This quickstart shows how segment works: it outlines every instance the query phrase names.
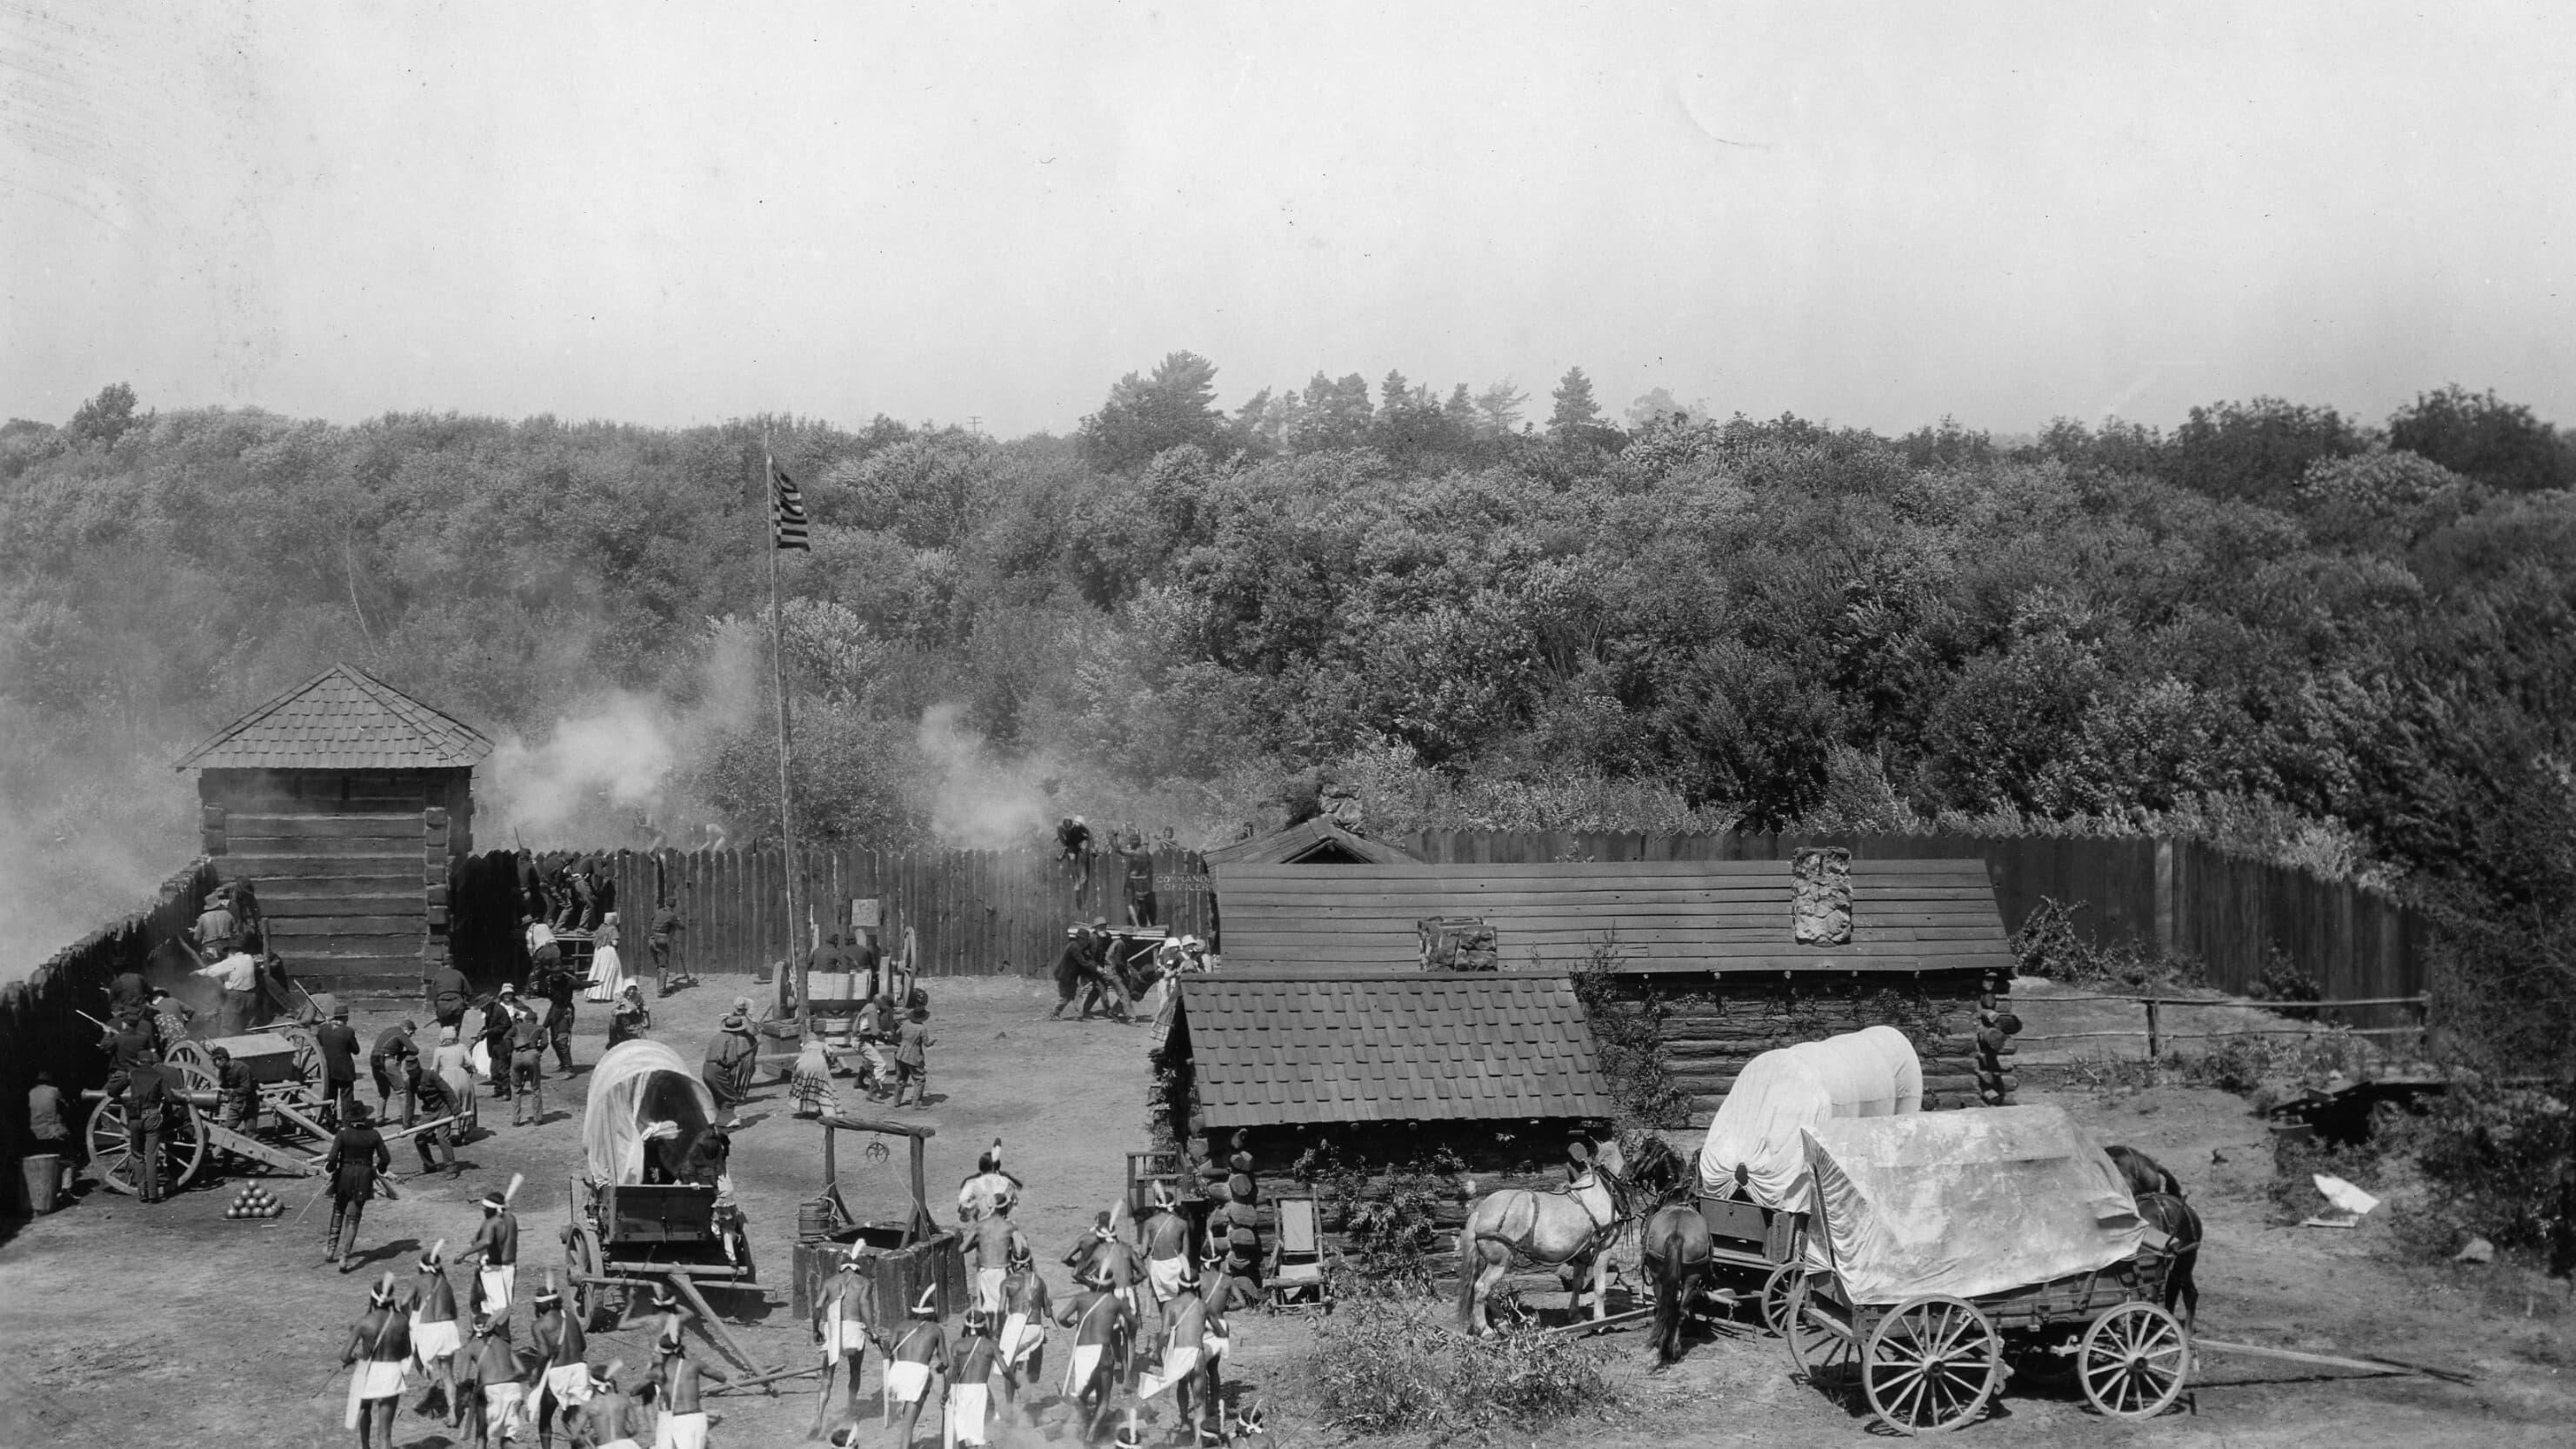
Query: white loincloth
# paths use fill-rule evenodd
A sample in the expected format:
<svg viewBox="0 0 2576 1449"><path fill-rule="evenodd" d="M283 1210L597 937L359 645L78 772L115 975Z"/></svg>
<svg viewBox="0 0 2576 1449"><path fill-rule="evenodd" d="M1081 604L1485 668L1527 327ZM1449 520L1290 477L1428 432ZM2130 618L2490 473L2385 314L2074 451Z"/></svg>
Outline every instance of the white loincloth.
<svg viewBox="0 0 2576 1449"><path fill-rule="evenodd" d="M1100 1344L1077 1344L1070 1352L1062 1394L1068 1398L1075 1397L1088 1386L1094 1373L1100 1365L1105 1346Z"/></svg>
<svg viewBox="0 0 2576 1449"><path fill-rule="evenodd" d="M398 1396L404 1389L407 1360L376 1360L360 1359L353 1367L344 1420L344 1429L354 1430L358 1428L365 1401Z"/></svg>
<svg viewBox="0 0 2576 1449"><path fill-rule="evenodd" d="M1222 1360L1230 1350L1230 1338L1211 1333L1202 1338L1202 1351L1210 1361Z"/></svg>
<svg viewBox="0 0 2576 1449"><path fill-rule="evenodd" d="M632 1437L623 1437L595 1446L595 1449L643 1449Z"/></svg>
<svg viewBox="0 0 2576 1449"><path fill-rule="evenodd" d="M998 1312L1002 1306L1001 1290L1008 1275L1005 1269L997 1267L979 1268L976 1281L977 1291L977 1306L989 1312Z"/></svg>
<svg viewBox="0 0 2576 1449"><path fill-rule="evenodd" d="M426 1367L440 1359L454 1356L461 1348L460 1326L453 1320L427 1322L414 1315L410 1321L410 1336L415 1360Z"/></svg>
<svg viewBox="0 0 2576 1449"><path fill-rule="evenodd" d="M986 1443L986 1427L988 1416L989 1390L986 1384L955 1384L949 1391L947 1406L949 1428L957 1443L980 1445Z"/></svg>
<svg viewBox="0 0 2576 1449"><path fill-rule="evenodd" d="M595 1392L591 1371L586 1362L547 1367L542 1382L542 1393L552 1397L556 1404L566 1409L577 1408L589 1401Z"/></svg>
<svg viewBox="0 0 2576 1449"><path fill-rule="evenodd" d="M655 1449L707 1449L708 1418L702 1410L686 1413L663 1413L657 1422Z"/></svg>
<svg viewBox="0 0 2576 1449"><path fill-rule="evenodd" d="M886 1363L884 1382L886 1391L897 1404L910 1405L920 1401L926 1392L931 1376L930 1364L897 1359Z"/></svg>
<svg viewBox="0 0 2576 1449"><path fill-rule="evenodd" d="M482 1295L481 1311L496 1318L505 1314L510 1306L515 1285L515 1265L481 1266L478 1274Z"/></svg>
<svg viewBox="0 0 2576 1449"><path fill-rule="evenodd" d="M1198 1370L1202 1349L1196 1345L1177 1345L1167 1351L1159 1370L1148 1370L1139 1375L1138 1394L1140 1399L1151 1399L1172 1388Z"/></svg>
<svg viewBox="0 0 2576 1449"><path fill-rule="evenodd" d="M1189 1264L1186 1256L1164 1259L1149 1259L1147 1263L1148 1279L1157 1305L1169 1304L1179 1293Z"/></svg>
<svg viewBox="0 0 2576 1449"><path fill-rule="evenodd" d="M1004 1368L1012 1369L1034 1354L1044 1341L1043 1327L1033 1327L1024 1313L1013 1313L1006 1316L997 1339L997 1346Z"/></svg>
<svg viewBox="0 0 2576 1449"><path fill-rule="evenodd" d="M518 1425L524 1417L526 1385L515 1381L485 1385L483 1390L486 1416L490 1437L495 1441L505 1437L517 1437Z"/></svg>
<svg viewBox="0 0 2576 1449"><path fill-rule="evenodd" d="M823 1320L823 1334L820 1352L826 1360L836 1360L846 1355L863 1354L869 1344L864 1321L832 1313Z"/></svg>

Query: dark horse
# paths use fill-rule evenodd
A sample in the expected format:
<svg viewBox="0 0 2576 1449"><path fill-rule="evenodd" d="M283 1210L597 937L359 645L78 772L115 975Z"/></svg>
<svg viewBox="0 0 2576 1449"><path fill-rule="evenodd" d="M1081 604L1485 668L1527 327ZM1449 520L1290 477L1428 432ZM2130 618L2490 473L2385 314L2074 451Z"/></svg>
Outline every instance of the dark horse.
<svg viewBox="0 0 2576 1449"><path fill-rule="evenodd" d="M2170 1238L2171 1263L2160 1302L2188 1332L2195 1322L2198 1297L2195 1278L2197 1256L2205 1233L2198 1213L2187 1201L2175 1176L2146 1154L2125 1146L2114 1145L2105 1149L2133 1193L2141 1218Z"/></svg>
<svg viewBox="0 0 2576 1449"><path fill-rule="evenodd" d="M1688 1308L1702 1290L1713 1261L1713 1244L1705 1220L1690 1196L1696 1172L1659 1137L1649 1137L1639 1148L1634 1180L1650 1210L1639 1235L1640 1272L1655 1286L1655 1314L1650 1342L1661 1364L1669 1365L1679 1359Z"/></svg>

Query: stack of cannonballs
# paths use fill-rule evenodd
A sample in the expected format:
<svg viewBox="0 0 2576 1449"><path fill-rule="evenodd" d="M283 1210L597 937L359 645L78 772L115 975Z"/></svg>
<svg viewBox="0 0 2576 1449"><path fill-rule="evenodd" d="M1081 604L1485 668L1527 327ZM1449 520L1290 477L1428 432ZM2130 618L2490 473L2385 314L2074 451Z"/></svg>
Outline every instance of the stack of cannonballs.
<svg viewBox="0 0 2576 1449"><path fill-rule="evenodd" d="M268 1219L280 1216L283 1212L283 1203L265 1188L257 1185L244 1185L228 1206L224 1215L229 1220Z"/></svg>

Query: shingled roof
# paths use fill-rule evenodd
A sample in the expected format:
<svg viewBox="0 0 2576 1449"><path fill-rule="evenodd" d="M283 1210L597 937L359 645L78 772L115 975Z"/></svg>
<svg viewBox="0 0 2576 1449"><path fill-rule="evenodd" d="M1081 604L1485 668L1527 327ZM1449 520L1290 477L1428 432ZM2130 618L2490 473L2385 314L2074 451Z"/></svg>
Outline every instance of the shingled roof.
<svg viewBox="0 0 2576 1449"><path fill-rule="evenodd" d="M249 712L176 762L176 768L317 769L468 769L491 753L494 744L469 726L348 665L339 664Z"/></svg>
<svg viewBox="0 0 2576 1449"><path fill-rule="evenodd" d="M1410 976L1420 971L1419 921L1434 917L1477 918L1495 927L1501 959L1509 966L1558 971L1578 969L1615 936L1622 972L2010 970L2013 958L1986 865L1970 860L1867 859L1850 861L1851 939L1840 945L1800 945L1793 936L1793 867L1786 861L1660 861L1348 866L1332 869L1238 863L1212 865L1229 968L1336 976L1376 972Z"/></svg>
<svg viewBox="0 0 2576 1449"><path fill-rule="evenodd" d="M1201 853L1206 864L1272 864L1413 863L1416 858L1397 847L1354 834L1321 816L1276 831Z"/></svg>
<svg viewBox="0 0 2576 1449"><path fill-rule="evenodd" d="M1393 1122L1472 1119L1608 1118L1616 1111L1583 1010L1564 976L1533 974L1322 977L1229 973L1182 977L1174 1030L1186 1030L1200 1108L1209 1129L1316 1122Z"/></svg>

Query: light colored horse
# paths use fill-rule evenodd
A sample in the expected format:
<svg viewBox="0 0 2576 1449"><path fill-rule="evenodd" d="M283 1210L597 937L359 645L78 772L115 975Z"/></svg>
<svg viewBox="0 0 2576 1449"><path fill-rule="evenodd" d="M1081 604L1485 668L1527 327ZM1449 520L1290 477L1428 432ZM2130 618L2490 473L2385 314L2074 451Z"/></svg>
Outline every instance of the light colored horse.
<svg viewBox="0 0 2576 1449"><path fill-rule="evenodd" d="M1485 1301L1516 1258L1557 1269L1571 1291L1587 1277L1597 1256L1609 1247L1629 1213L1620 1176L1626 1167L1616 1142L1604 1143L1592 1167L1562 1191L1507 1189L1486 1195L1475 1203L1459 1233L1458 1316L1461 1329L1479 1335L1489 1330Z"/></svg>

